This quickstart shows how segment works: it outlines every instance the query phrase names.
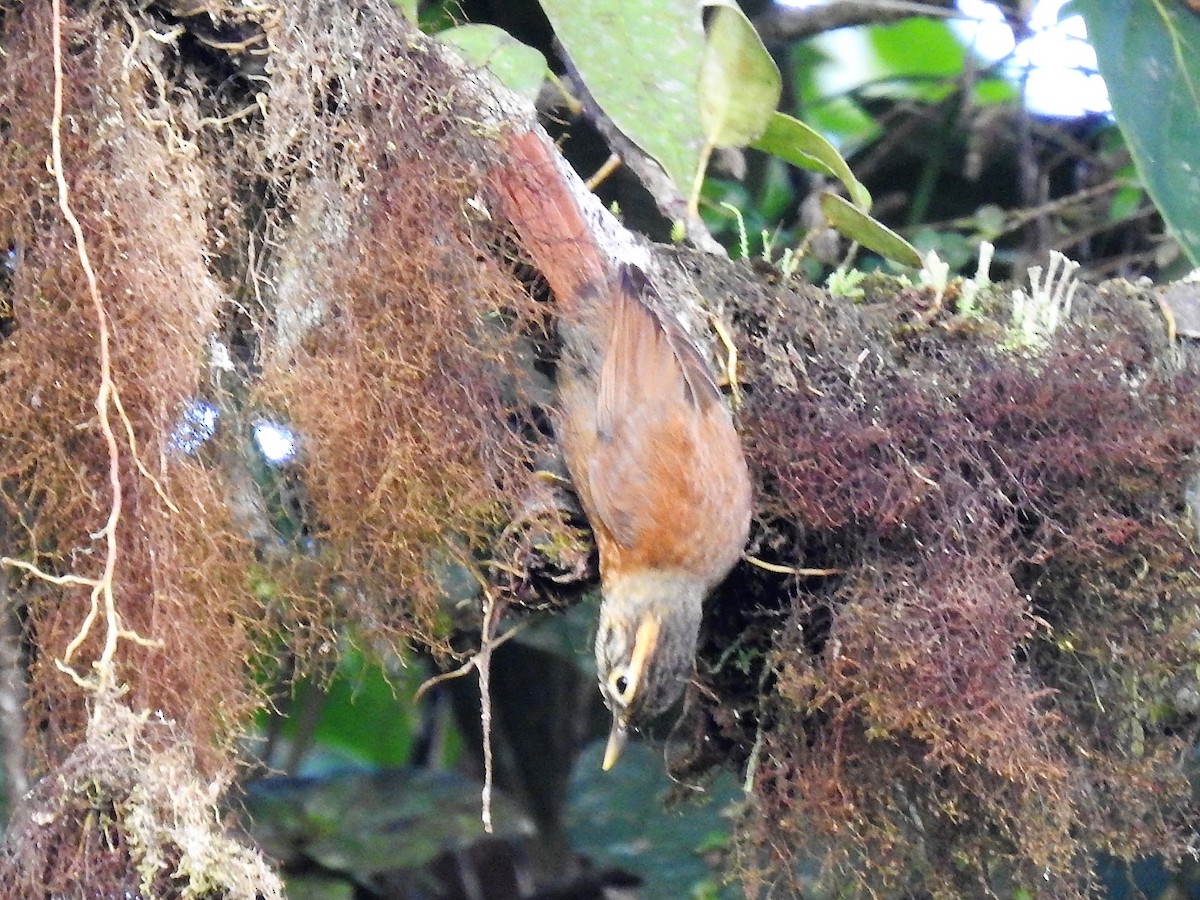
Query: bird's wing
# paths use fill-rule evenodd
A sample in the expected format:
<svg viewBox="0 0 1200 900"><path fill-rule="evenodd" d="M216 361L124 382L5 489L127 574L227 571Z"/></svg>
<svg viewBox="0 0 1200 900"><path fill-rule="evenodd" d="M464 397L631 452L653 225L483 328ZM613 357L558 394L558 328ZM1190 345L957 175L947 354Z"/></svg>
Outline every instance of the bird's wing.
<svg viewBox="0 0 1200 900"><path fill-rule="evenodd" d="M682 524L676 517L701 509L697 499L703 443L710 417L725 415L719 391L700 352L680 330L662 320L642 299L649 288L639 270L626 267L612 296L612 325L601 368L596 407L596 443L587 466L592 505L612 539L623 548L671 547L674 533ZM663 504L669 498L678 506L674 511Z"/></svg>
<svg viewBox="0 0 1200 900"><path fill-rule="evenodd" d="M666 323L644 300L653 290L639 268L625 264L620 270L617 289L612 293L612 328L601 370L597 414L597 425L602 437L615 429L620 422L640 418L654 411L668 413L679 411L672 406L681 402L702 413L721 397L705 361L691 340L676 326Z"/></svg>

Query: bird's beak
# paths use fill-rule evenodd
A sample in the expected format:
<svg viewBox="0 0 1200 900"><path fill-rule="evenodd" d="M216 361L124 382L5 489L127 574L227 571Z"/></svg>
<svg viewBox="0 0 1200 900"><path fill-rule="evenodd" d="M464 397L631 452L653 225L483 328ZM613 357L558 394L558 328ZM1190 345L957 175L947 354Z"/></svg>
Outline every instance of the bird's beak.
<svg viewBox="0 0 1200 900"><path fill-rule="evenodd" d="M604 771L610 770L616 763L627 742L628 734L627 726L622 722L618 716L614 715L612 728L608 740L602 765Z"/></svg>
<svg viewBox="0 0 1200 900"><path fill-rule="evenodd" d="M632 684L630 700L638 691L647 666L647 662L656 649L660 634L660 622L652 613L646 613L639 623L627 676ZM614 711L612 727L606 748L602 769L606 772L615 765L627 742L628 736L628 724L618 712Z"/></svg>

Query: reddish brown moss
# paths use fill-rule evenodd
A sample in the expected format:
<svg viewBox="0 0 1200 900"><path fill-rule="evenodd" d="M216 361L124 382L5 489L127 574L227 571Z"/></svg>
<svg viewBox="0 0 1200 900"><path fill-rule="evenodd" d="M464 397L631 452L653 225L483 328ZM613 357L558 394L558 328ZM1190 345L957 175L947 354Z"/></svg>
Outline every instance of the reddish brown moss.
<svg viewBox="0 0 1200 900"><path fill-rule="evenodd" d="M206 198L220 166L183 163L183 155L139 121L147 71L129 65L117 22L86 14L66 23L65 105L72 115L63 129L63 150L72 206L84 229L111 333L114 380L136 440L131 446L114 407L111 418L122 444L123 508L119 522L116 597L123 625L157 643L154 649L123 643L117 675L146 707L172 711L206 747L233 737L232 725L253 707L253 694L242 671L256 628L242 584L251 549L229 526L220 478L169 444L185 403L200 394L207 336L214 329L225 292L206 264L209 247ZM108 452L97 425L95 405L99 379L97 320L73 237L57 207L55 183L47 171L51 94L49 6L31 5L4 14L4 64L0 72L0 117L12 139L0 143L0 165L7 175L0 191L0 243L17 251L10 292L16 329L0 348L0 429L5 437L0 476L5 555L34 562L51 573L98 577L103 566L103 541L88 536L102 529L109 513ZM57 667L89 608L90 588L52 586L9 571L26 606L34 651L31 697L43 761L59 760L80 734L86 712L82 695ZM99 624L71 661L86 675L101 646ZM144 468L162 483L163 495L136 467L134 449Z"/></svg>
<svg viewBox="0 0 1200 900"><path fill-rule="evenodd" d="M1089 891L1090 852L1100 848L1124 856L1180 850L1188 793L1179 760L1195 738L1195 710L1177 705L1177 691L1191 680L1198 660L1195 534L1182 508L1200 428L1195 372L1166 365L1162 328L1144 299L1098 295L1077 306L1077 319L1042 356L1024 357L998 348L993 329L971 333L942 320L914 331L900 311L783 297L746 312L754 390L743 416L748 452L763 485L761 552L815 567L840 567L841 576L795 582L765 652L774 687L750 718L762 731L742 735L744 753L757 738L754 805L742 823L742 863L750 894L781 879L800 886L799 865L804 858L823 859L826 879L887 893L913 889L959 897L1020 886L1069 897ZM777 604L762 577L747 582L767 608ZM802 351L780 358L774 349L784 340Z"/></svg>
<svg viewBox="0 0 1200 900"><path fill-rule="evenodd" d="M532 427L526 330L537 325L534 304L485 244L490 231L472 201L479 191L483 162L463 110L446 98L455 76L435 54L397 38L368 45L362 82L328 86L347 101L337 122L315 121L333 140L348 128L356 137L326 172L341 188L298 185L302 218L312 216L321 264L333 269L299 297L321 322L295 342L276 309L274 333L265 345L261 397L286 413L303 438L302 476L309 502L308 534L317 541L328 577L356 586L347 596L352 617L388 637L440 645L449 634L444 573L467 562L511 521L527 498L539 433ZM393 66L423 73L419 79L391 76Z"/></svg>

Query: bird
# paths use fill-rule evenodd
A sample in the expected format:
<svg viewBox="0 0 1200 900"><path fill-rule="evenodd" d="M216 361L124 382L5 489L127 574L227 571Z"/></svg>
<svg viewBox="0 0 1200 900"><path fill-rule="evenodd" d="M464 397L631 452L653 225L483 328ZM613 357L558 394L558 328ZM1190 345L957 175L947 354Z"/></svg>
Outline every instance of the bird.
<svg viewBox="0 0 1200 900"><path fill-rule="evenodd" d="M611 260L593 236L543 137L533 131L510 134L504 141L504 161L493 178L499 206L522 247L553 292L561 352L557 370L558 400L552 421L573 486L594 534L599 554L601 605L594 647L599 685L613 720L601 767L608 771L617 762L630 733L672 707L692 675L705 599L738 562L748 538L752 509L751 479L739 435L705 358L675 319L666 316L656 290L640 268Z"/></svg>

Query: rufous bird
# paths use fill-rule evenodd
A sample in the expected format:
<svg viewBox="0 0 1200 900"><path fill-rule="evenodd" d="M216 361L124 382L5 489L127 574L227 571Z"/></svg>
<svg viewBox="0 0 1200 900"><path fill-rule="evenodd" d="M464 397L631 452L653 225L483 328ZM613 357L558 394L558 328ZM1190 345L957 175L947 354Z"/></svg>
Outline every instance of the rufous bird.
<svg viewBox="0 0 1200 900"><path fill-rule="evenodd" d="M655 292L639 268L612 263L592 235L543 138L531 132L506 139L507 161L494 177L501 208L531 260L554 291L562 351L558 369L559 402L554 425L574 487L593 530L599 551L602 598L595 648L600 690L614 718L602 768L611 769L625 744L629 730L667 710L681 694L693 671L704 599L738 561L748 537L752 501L750 479L738 433L704 357L680 326L659 309Z"/></svg>

